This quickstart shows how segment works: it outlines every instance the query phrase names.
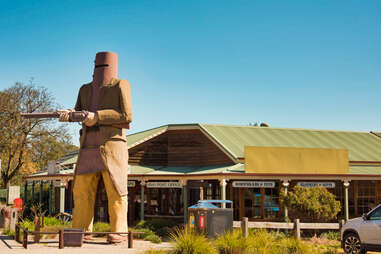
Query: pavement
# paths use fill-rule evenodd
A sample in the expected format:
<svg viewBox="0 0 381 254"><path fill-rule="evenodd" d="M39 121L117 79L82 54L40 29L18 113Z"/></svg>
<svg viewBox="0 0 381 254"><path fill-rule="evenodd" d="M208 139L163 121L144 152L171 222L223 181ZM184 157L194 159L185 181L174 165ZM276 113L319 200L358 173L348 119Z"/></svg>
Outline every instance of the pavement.
<svg viewBox="0 0 381 254"><path fill-rule="evenodd" d="M22 245L13 240L13 238L7 236L1 235L0 238L0 254L7 253L11 254L15 253L16 254L20 253L31 254L82 254L88 253L95 254L112 254L116 253L135 254L140 254L144 253L144 251L152 249L156 250L160 249L167 250L172 248L171 244L167 242L164 242L160 244L156 244L138 239L134 240L134 248L129 249L127 243L117 244L106 244L106 238L97 238L93 241L85 242L82 247L66 247L63 249L58 249L58 243L57 239L47 240L43 239L40 244L35 244L31 239L28 243L28 249L24 249Z"/></svg>

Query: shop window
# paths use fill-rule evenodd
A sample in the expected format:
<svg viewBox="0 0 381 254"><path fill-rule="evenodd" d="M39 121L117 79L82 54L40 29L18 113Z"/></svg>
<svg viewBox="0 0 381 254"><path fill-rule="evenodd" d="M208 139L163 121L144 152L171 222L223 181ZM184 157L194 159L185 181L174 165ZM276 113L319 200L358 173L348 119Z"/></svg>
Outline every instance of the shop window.
<svg viewBox="0 0 381 254"><path fill-rule="evenodd" d="M277 218L279 215L279 189L277 188L268 188L264 189L265 194L264 197L264 217L267 218Z"/></svg>
<svg viewBox="0 0 381 254"><path fill-rule="evenodd" d="M358 181L358 206L357 204L358 210L358 214L368 213L371 209L375 207L375 200L376 196L375 181Z"/></svg>

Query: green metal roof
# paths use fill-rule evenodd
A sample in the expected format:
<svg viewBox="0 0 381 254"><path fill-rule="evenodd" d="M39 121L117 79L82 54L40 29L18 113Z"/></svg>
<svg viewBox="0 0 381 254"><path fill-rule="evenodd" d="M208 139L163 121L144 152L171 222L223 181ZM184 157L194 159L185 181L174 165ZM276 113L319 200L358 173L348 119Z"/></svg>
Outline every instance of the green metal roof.
<svg viewBox="0 0 381 254"><path fill-rule="evenodd" d="M140 132L128 135L127 138L127 143L129 147L131 147L135 145L158 135L166 131L168 127L169 126L161 126L156 128L155 128Z"/></svg>
<svg viewBox="0 0 381 254"><path fill-rule="evenodd" d="M130 148L165 132L171 127L192 127L199 126L206 134L235 158L244 158L244 146L266 146L289 147L318 148L336 148L347 149L349 152L349 159L352 161L381 161L381 132L374 132L370 133L364 132L340 131L279 128L265 127L243 126L199 124L178 124L157 127L149 130L133 134L127 136L127 142ZM162 166L151 166L131 165L131 174L145 174L149 175L172 174L229 173L235 172L240 173L244 172L244 165L239 163L235 165L226 165L203 167L184 167ZM381 166L370 166L350 166L350 174L381 174ZM72 151L56 162L61 166L76 163L77 158L77 151ZM61 169L59 174L72 174L74 169ZM44 175L48 173L41 171L30 176Z"/></svg>
<svg viewBox="0 0 381 254"><path fill-rule="evenodd" d="M244 157L244 146L264 146L287 147L318 148L336 148L347 149L349 152L349 157L350 161L381 161L381 139L371 133L363 132L340 131L320 130L298 129L277 128L265 127L241 126L215 125L200 124L207 134L226 149L233 157L237 158Z"/></svg>

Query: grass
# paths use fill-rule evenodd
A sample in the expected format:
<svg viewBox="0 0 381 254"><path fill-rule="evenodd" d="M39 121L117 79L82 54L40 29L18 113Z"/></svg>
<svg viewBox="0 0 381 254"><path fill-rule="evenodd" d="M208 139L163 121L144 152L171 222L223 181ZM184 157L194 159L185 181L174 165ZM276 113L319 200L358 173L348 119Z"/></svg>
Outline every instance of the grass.
<svg viewBox="0 0 381 254"><path fill-rule="evenodd" d="M174 254L217 254L217 251L215 247L212 243L212 241L209 241L204 235L200 235L190 228L186 227L183 230L179 228L175 228L173 232L170 233L170 237L174 244L174 250L171 252Z"/></svg>
<svg viewBox="0 0 381 254"><path fill-rule="evenodd" d="M328 240L324 238L313 238L308 241L299 240L278 231L254 230L250 230L249 238L244 238L240 230L237 229L220 236L216 240L209 239L202 235L196 233L188 228L182 230L178 229L171 235L171 237L174 243L174 249L170 254L199 254L203 253L207 254L211 253L228 254L336 254L341 244L336 240Z"/></svg>

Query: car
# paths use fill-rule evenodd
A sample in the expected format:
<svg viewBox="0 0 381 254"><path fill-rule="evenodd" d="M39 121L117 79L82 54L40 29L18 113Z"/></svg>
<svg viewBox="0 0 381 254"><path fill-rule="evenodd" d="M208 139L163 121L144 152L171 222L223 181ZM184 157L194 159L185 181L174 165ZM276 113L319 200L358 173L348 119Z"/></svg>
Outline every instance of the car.
<svg viewBox="0 0 381 254"><path fill-rule="evenodd" d="M372 210L361 217L352 219L347 221L341 230L341 244L343 249L345 253L350 254L364 254L368 251L381 251L381 204Z"/></svg>

